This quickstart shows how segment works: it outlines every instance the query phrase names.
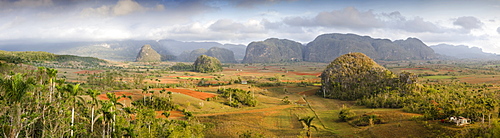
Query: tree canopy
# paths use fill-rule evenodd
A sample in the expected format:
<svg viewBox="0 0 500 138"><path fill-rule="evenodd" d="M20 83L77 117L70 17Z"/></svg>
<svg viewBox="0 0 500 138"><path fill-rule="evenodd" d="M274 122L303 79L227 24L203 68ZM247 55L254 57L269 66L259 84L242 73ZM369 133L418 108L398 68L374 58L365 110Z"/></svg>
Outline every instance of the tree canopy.
<svg viewBox="0 0 500 138"><path fill-rule="evenodd" d="M222 65L220 61L216 58L205 55L200 55L196 60L193 65L194 65L194 70L198 72L205 73L219 72L222 71Z"/></svg>

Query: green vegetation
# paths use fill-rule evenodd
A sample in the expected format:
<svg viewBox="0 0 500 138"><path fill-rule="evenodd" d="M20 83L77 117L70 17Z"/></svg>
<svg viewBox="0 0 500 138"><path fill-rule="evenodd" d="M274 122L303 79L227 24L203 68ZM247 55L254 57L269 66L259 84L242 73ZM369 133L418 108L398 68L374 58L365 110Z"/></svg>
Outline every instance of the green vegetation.
<svg viewBox="0 0 500 138"><path fill-rule="evenodd" d="M192 71L194 68L194 66L189 64L179 63L177 63L169 68L172 70L179 71Z"/></svg>
<svg viewBox="0 0 500 138"><path fill-rule="evenodd" d="M65 79L60 79L56 77L57 70L53 69L46 69L41 67L36 70L32 70L28 68L14 65L3 65L12 69L14 69L7 72L0 72L0 105L4 109L0 114L0 134L4 137L67 137L78 136L101 137L203 137L203 132L204 125L190 120L185 121L179 120L171 120L156 118L156 113L148 108L126 107L119 102L120 97L112 93L106 93L106 100L95 100L101 92L91 89L87 89L78 84L65 82ZM167 97L153 97L151 99L155 98L153 105L160 105L152 108L164 109ZM131 119L131 115L135 115L135 119Z"/></svg>
<svg viewBox="0 0 500 138"><path fill-rule="evenodd" d="M393 91L397 91L401 94L411 93L414 87L414 83L416 80L416 76L411 73L402 73L397 75L379 65L367 56L361 53L349 53L341 56L331 62L323 72L321 76L322 82L322 88L318 95L322 95L324 97L345 100L354 100L372 96L381 93L387 93Z"/></svg>
<svg viewBox="0 0 500 138"><path fill-rule="evenodd" d="M222 95L219 96L226 98L227 98L230 100L226 103L229 105L233 107L240 107L243 105L245 105L253 107L257 106L258 102L255 97L254 93L240 89L226 88L228 89L219 89L216 91Z"/></svg>
<svg viewBox="0 0 500 138"><path fill-rule="evenodd" d="M86 59L73 56L55 56L50 60L30 60L43 58L29 56L25 57L11 56L22 64L7 62L5 57L0 64L0 108L0 137L76 137L80 136L97 137L308 137L497 137L500 129L498 121L500 72L500 61L471 62L467 61L379 61L385 68L357 53L353 53L348 57L343 57L330 65L320 78L321 71L315 68L325 68L327 63L297 62L254 64L234 64L223 66L225 71L214 73L203 73L193 72L194 65L182 63L160 62L118 62L108 63L90 58ZM449 116L461 116L471 119L471 124L456 126L456 123L449 123ZM323 93L326 88L343 91ZM328 84L319 79L330 79ZM84 64L91 61L98 64Z"/></svg>
<svg viewBox="0 0 500 138"><path fill-rule="evenodd" d="M194 67L194 71L200 72L203 73L209 73L218 72L222 71L222 67L221 62L217 59L213 57L211 57L204 55L200 55L196 60L193 65Z"/></svg>

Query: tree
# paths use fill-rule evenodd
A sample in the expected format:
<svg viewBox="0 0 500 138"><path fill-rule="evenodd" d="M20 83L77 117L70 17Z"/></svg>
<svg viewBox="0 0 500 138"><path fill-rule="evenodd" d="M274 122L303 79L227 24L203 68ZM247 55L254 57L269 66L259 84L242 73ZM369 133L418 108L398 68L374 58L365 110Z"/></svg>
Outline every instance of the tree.
<svg viewBox="0 0 500 138"><path fill-rule="evenodd" d="M316 129L316 131L318 130L316 126L312 124L312 122L315 117L313 116L309 116L305 117L298 120L303 124L304 128L305 130L306 128L306 136L310 138L312 137L312 128Z"/></svg>
<svg viewBox="0 0 500 138"><path fill-rule="evenodd" d="M101 93L97 90L91 89L89 89L87 93L92 98L91 103L92 107L91 105L91 132L94 132L95 117L94 115L95 109L95 105L96 107L99 103L97 99L97 96Z"/></svg>
<svg viewBox="0 0 500 138"><path fill-rule="evenodd" d="M71 130L70 135L73 136L74 130L73 126L74 128L75 109L77 101L78 100L82 101L84 100L80 97L78 97L79 93L82 89L78 86L80 86L80 84L72 85L74 84L69 84L64 87L64 91L68 92L69 94L69 101L71 101Z"/></svg>
<svg viewBox="0 0 500 138"><path fill-rule="evenodd" d="M115 124L116 120L116 115L118 111L117 109L117 105L123 106L122 104L118 102L118 101L120 97L118 97L113 93L108 93L110 92L106 93L107 97L109 100L111 104L111 108L110 108L112 116L112 121L111 119L112 123L111 132L115 133L116 122Z"/></svg>
<svg viewBox="0 0 500 138"><path fill-rule="evenodd" d="M50 88L48 89L50 90L49 97L49 101L52 101L52 96L54 91L55 85L55 81L57 74L58 71L55 69L46 68L46 72L49 77Z"/></svg>
<svg viewBox="0 0 500 138"><path fill-rule="evenodd" d="M19 73L12 76L8 76L4 79L0 79L1 88L4 92L1 98L7 101L8 110L8 116L9 120L4 128L4 137L13 138L17 138L23 129L31 124L40 117L31 118L30 114L27 110L23 110L21 105L25 96L33 87L36 83L32 77L24 78L24 75Z"/></svg>
<svg viewBox="0 0 500 138"><path fill-rule="evenodd" d="M220 61L216 58L204 55L200 55L196 60L193 65L194 66L194 70L198 72L205 73L219 72L222 71L222 65Z"/></svg>

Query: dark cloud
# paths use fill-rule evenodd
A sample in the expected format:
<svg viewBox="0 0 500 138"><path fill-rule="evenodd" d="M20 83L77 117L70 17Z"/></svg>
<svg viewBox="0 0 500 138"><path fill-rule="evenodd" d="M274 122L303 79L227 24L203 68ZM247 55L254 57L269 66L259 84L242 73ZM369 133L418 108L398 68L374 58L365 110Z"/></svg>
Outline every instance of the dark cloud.
<svg viewBox="0 0 500 138"><path fill-rule="evenodd" d="M405 30L409 32L433 32L437 33L442 32L441 28L436 25L433 23L426 21L424 21L424 19L420 17L415 17L414 19L403 22L403 28L401 28L399 29Z"/></svg>
<svg viewBox="0 0 500 138"><path fill-rule="evenodd" d="M101 15L106 16L110 15L115 16L121 16L130 14L138 12L142 12L150 10L163 10L165 6L161 5L157 5L153 7L145 7L133 0L119 0L113 5L103 5L99 7L95 8L86 8L82 10L81 14L84 16L90 16Z"/></svg>
<svg viewBox="0 0 500 138"><path fill-rule="evenodd" d="M499 33L500 35L500 27L497 28L497 33Z"/></svg>
<svg viewBox="0 0 500 138"><path fill-rule="evenodd" d="M384 28L402 30L415 33L427 32L440 33L444 31L441 27L431 22L425 20L421 17L415 17L412 19L408 19L399 12L397 11L390 13L384 13L376 14L371 11L360 11L352 7L348 7L342 10L336 10L329 12L322 12L318 14L313 18L297 17L290 17L284 18L283 22L288 25L292 26L313 27L315 26L331 28L345 28L353 30L363 30L379 28Z"/></svg>
<svg viewBox="0 0 500 138"><path fill-rule="evenodd" d="M284 1L296 1L294 0L230 0L230 2L232 2L238 7L252 8L260 5L270 4L274 4Z"/></svg>
<svg viewBox="0 0 500 138"><path fill-rule="evenodd" d="M375 14L372 13L372 11L361 12L356 9L357 8L352 7L348 7L344 9L339 11L326 12L322 12L317 15L314 19L315 23L316 23L321 26L335 27L356 28L376 28L381 27L383 26L382 22L378 19L377 19Z"/></svg>
<svg viewBox="0 0 500 138"><path fill-rule="evenodd" d="M481 27L483 24L480 20L475 17L469 16L464 16L456 19L453 23L453 24L461 27L468 32L469 31L473 29L476 29L481 28Z"/></svg>
<svg viewBox="0 0 500 138"><path fill-rule="evenodd" d="M322 12L318 14L313 18L309 19L302 17L288 17L284 19L284 23L293 26L311 26L332 27L344 28L357 29L369 29L383 27L384 25L382 21L378 19L376 15L371 11L360 12L360 11L353 7L348 7L342 10L336 10L329 12Z"/></svg>
<svg viewBox="0 0 500 138"><path fill-rule="evenodd" d="M283 24L284 23L278 22L272 22L266 19L263 19L261 22L262 25L267 29L280 29Z"/></svg>
<svg viewBox="0 0 500 138"><path fill-rule="evenodd" d="M284 18L283 22L288 25L295 26L315 26L318 24L313 21L313 20L302 17L288 17Z"/></svg>

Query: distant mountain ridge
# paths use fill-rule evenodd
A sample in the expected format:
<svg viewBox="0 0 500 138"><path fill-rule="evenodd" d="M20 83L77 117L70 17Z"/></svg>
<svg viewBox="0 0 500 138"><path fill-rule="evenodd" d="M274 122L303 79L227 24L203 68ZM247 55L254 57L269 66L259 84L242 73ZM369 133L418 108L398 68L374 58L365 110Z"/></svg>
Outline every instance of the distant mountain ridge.
<svg viewBox="0 0 500 138"><path fill-rule="evenodd" d="M500 56L496 54L483 52L484 51L480 48L476 47L470 47L463 45L455 45L443 44L439 44L437 45L429 46L438 54L439 54L456 58L461 59L500 59Z"/></svg>
<svg viewBox="0 0 500 138"><path fill-rule="evenodd" d="M421 60L436 59L437 57L433 50L426 45L421 40L414 38L409 38L405 40L399 40L393 41L386 39L375 39L368 36L361 36L354 34L341 34L336 33L332 34L324 34L319 36L314 40L306 45L304 55L304 60L314 62L329 62L342 55L354 52L360 52L365 54L371 58L378 60Z"/></svg>
<svg viewBox="0 0 500 138"><path fill-rule="evenodd" d="M303 55L303 51L302 53L303 48L302 44L291 40L283 39L271 38L264 41L254 42L250 43L247 47L245 56L242 62L245 63L264 63L275 62L294 61L292 60L302 61Z"/></svg>
<svg viewBox="0 0 500 138"><path fill-rule="evenodd" d="M72 42L50 43L24 44L6 44L0 45L0 50L15 51L44 51L57 54L66 55L74 55L92 57L116 61L135 61L137 54L143 45L149 45L159 53L162 57L166 57L168 61L175 61L174 57L179 55L184 51L190 51L201 48L208 49L212 47L218 47L228 49L234 52L235 60L242 60L244 56L246 47L245 45L226 44L222 44L215 42L186 42L164 39L166 40L133 40L111 41L85 42Z"/></svg>
<svg viewBox="0 0 500 138"><path fill-rule="evenodd" d="M194 62L199 56L204 55L205 55L216 58L221 62L224 63L237 63L237 61L235 59L233 51L232 51L228 49L216 47L213 47L207 50L203 48L197 49L190 51L185 51L182 53L177 57L177 61L188 62Z"/></svg>
<svg viewBox="0 0 500 138"><path fill-rule="evenodd" d="M319 35L312 41L305 45L295 41L286 39L270 38L263 41L252 42L247 46L243 45L223 44L212 42L185 42L167 39L159 40L133 40L111 41L89 42L46 43L19 45L10 45L6 44L0 45L0 50L19 51L44 51L59 54L85 56L117 61L135 61L137 54L140 50L141 46L148 44L161 56L163 61L192 61L196 58L188 59L191 57L196 57L204 53L209 53L206 49L217 47L233 51L235 61L241 61L244 63L266 63L292 61L329 62L341 55L353 52L360 52L365 54L375 60L422 60L437 59L438 55L434 53L433 49L429 47L420 40L416 38L409 38L405 40L398 40L392 41L388 39L377 39L366 36L362 36L354 34L345 34L333 33ZM228 54L223 54L227 57L217 57L220 58L229 58L219 60L234 63ZM211 52L215 54L222 54L219 52ZM230 53L226 51L222 53Z"/></svg>
<svg viewBox="0 0 500 138"><path fill-rule="evenodd" d="M342 55L354 52L358 52L363 53L372 58L378 60L424 60L435 59L438 57L431 48L430 48L420 40L415 38L409 38L405 40L399 40L393 41L386 39L375 39L368 36L361 36L354 34L342 34L334 33L332 34L324 34L317 37L305 46L295 41L284 39L271 38L264 41L253 42L248 45L243 63L266 63L290 61L329 62Z"/></svg>

